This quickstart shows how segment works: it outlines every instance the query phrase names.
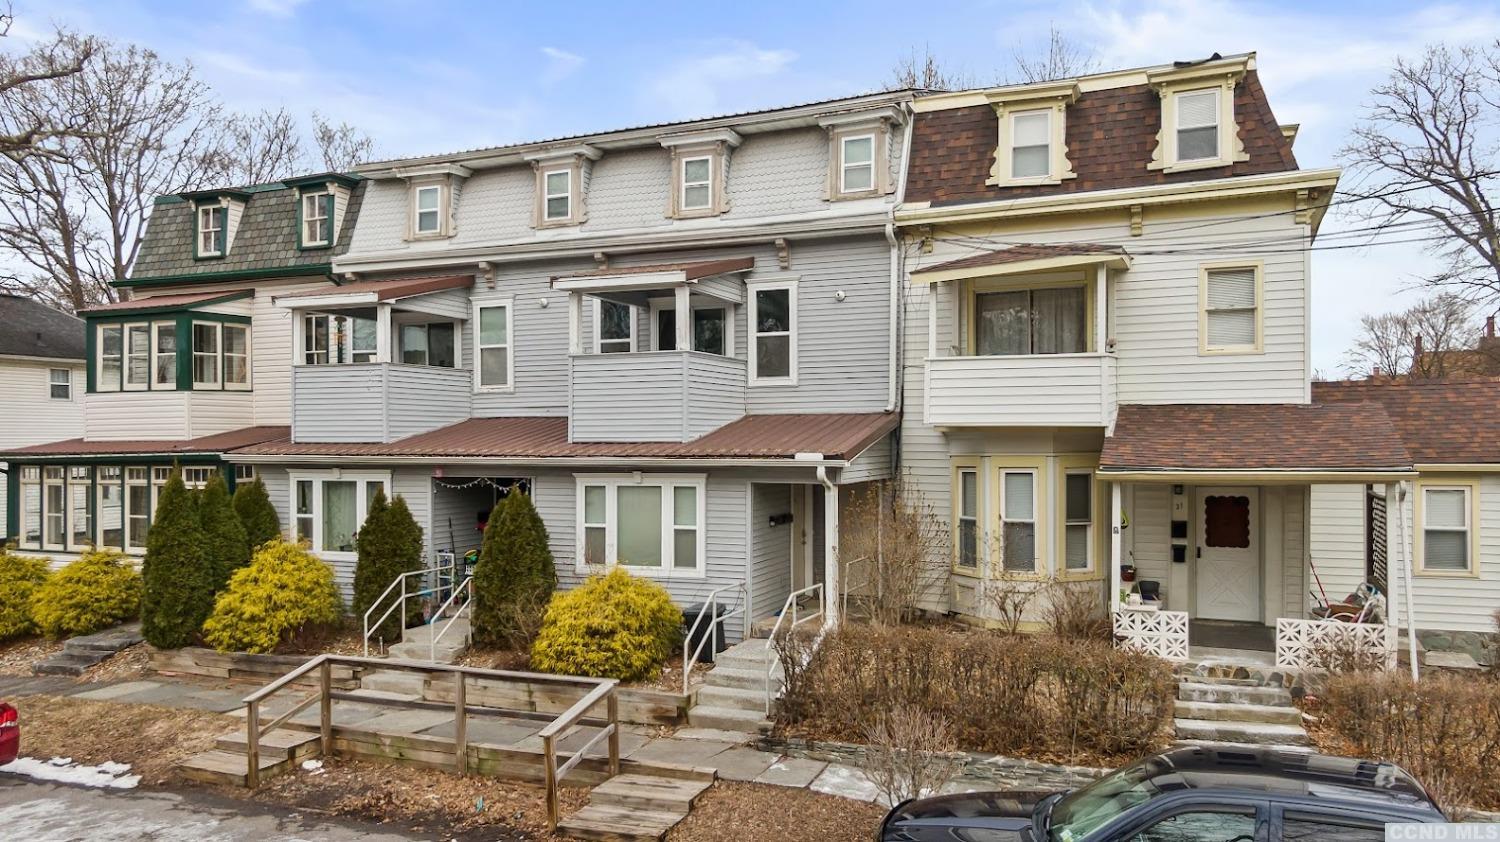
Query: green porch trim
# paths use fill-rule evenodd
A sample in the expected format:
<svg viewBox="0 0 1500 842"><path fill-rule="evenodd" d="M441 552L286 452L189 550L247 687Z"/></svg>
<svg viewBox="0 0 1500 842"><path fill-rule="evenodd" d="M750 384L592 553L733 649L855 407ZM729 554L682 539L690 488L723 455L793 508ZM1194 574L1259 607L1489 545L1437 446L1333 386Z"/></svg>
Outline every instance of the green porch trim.
<svg viewBox="0 0 1500 842"><path fill-rule="evenodd" d="M6 479L6 489L7 505L4 537L7 543L11 540L19 541L20 535L19 523L20 511L20 489L18 465L11 460L5 473Z"/></svg>
<svg viewBox="0 0 1500 842"><path fill-rule="evenodd" d="M280 267L196 272L140 278L117 279L110 284L118 288L164 287L168 286L221 281L225 282L324 275L332 282L331 262L296 264Z"/></svg>
<svg viewBox="0 0 1500 842"><path fill-rule="evenodd" d="M164 314L172 314L191 311L195 308L216 305L254 297L254 290L236 290L214 298L195 303L187 307L180 305L173 306L167 305L152 307L133 308L129 310L116 311L82 312L82 317L91 324L97 322L101 323L121 321L132 321L141 316Z"/></svg>
<svg viewBox="0 0 1500 842"><path fill-rule="evenodd" d="M86 321L85 340L86 352L85 356L86 380L86 394L96 393L96 369L98 364L97 331L95 325Z"/></svg>

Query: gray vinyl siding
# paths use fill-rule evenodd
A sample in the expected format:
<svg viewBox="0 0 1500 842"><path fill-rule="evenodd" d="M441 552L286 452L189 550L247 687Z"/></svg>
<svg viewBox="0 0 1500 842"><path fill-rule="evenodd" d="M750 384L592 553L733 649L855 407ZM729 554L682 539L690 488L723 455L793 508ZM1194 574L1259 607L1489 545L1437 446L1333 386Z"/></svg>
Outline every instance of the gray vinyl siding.
<svg viewBox="0 0 1500 842"><path fill-rule="evenodd" d="M1166 484L1131 484L1126 487L1129 503L1128 557L1125 562L1136 566L1138 579L1153 580L1161 583L1169 609L1187 611L1190 604L1186 576L1180 574L1178 582L1173 579L1174 568L1186 568L1172 563L1170 529L1171 486ZM1099 520L1108 524L1108 515Z"/></svg>
<svg viewBox="0 0 1500 842"><path fill-rule="evenodd" d="M1304 617L1307 589L1305 572L1308 542L1307 490L1301 487L1291 486L1283 489L1282 564L1280 604L1273 607L1277 617Z"/></svg>
<svg viewBox="0 0 1500 842"><path fill-rule="evenodd" d="M465 420L470 415L472 373L464 370L377 363L333 366L297 366L294 371L293 440L300 442L387 442Z"/></svg>
<svg viewBox="0 0 1500 842"><path fill-rule="evenodd" d="M891 435L886 435L856 456L840 473L838 482L845 485L893 478L893 439Z"/></svg>
<svg viewBox="0 0 1500 842"><path fill-rule="evenodd" d="M580 355L572 358L570 434L572 441L689 441L745 415L745 361L696 352L646 351L630 353Z"/></svg>
<svg viewBox="0 0 1500 842"><path fill-rule="evenodd" d="M772 526L771 517L791 513L791 486L783 484L752 483L749 530L751 554L750 569L752 620L772 615L781 608L792 587L791 554L794 524L784 523Z"/></svg>
<svg viewBox="0 0 1500 842"><path fill-rule="evenodd" d="M1352 592L1365 578L1365 542L1364 487L1357 484L1317 485L1311 487L1311 517L1310 554L1311 566L1330 598L1338 599ZM1395 517L1390 519L1390 529L1395 530ZM1393 562L1390 570L1397 570Z"/></svg>

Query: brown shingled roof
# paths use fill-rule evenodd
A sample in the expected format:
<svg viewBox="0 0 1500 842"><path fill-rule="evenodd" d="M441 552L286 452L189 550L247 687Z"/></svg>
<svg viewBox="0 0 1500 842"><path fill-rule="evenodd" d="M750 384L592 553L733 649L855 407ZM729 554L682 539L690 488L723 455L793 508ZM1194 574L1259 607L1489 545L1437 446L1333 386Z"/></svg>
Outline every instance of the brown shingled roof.
<svg viewBox="0 0 1500 842"><path fill-rule="evenodd" d="M1323 471L1407 469L1413 461L1380 402L1352 402L1330 404L1120 405L1113 435L1105 439L1100 462L1103 470L1294 470Z"/></svg>
<svg viewBox="0 0 1500 842"><path fill-rule="evenodd" d="M1084 243L1065 244L1021 244L1002 249L978 253L936 265L919 269L921 273L931 273L961 269L1003 265L1012 263L1060 257L1101 255L1126 255L1125 248L1115 245Z"/></svg>
<svg viewBox="0 0 1500 842"><path fill-rule="evenodd" d="M1065 141L1075 177L1053 185L987 186L997 142L997 116L989 104L934 111L915 115L905 201L941 205L1196 181L1297 170L1290 142L1283 136L1255 72L1251 70L1235 89L1235 115L1248 159L1217 169L1170 173L1148 169L1160 127L1162 110L1158 94L1147 84L1083 92L1066 113Z"/></svg>
<svg viewBox="0 0 1500 842"><path fill-rule="evenodd" d="M821 414L753 415L739 419L692 442L569 443L567 417L505 417L472 419L390 443L294 443L285 438L244 448L239 454L258 455L370 457L493 458L585 458L594 457L712 459L752 458L789 459L802 452L818 452L830 459L850 459L895 428L900 418L896 413L833 413Z"/></svg>
<svg viewBox="0 0 1500 842"><path fill-rule="evenodd" d="M290 299L339 295L350 295L366 293L373 293L378 301L383 301L440 291L465 288L474 285L474 275L449 276L360 281L278 296L279 299Z"/></svg>
<svg viewBox="0 0 1500 842"><path fill-rule="evenodd" d="M1399 433L1414 462L1424 464L1500 463L1500 379L1465 382L1419 383L1368 383L1364 382L1316 383L1312 385L1314 402L1332 405L1372 402L1382 406Z"/></svg>
<svg viewBox="0 0 1500 842"><path fill-rule="evenodd" d="M265 442L290 437L290 428L285 426L252 426L207 436L184 440L142 440L112 441L73 439L44 444L8 451L5 455L14 458L36 456L49 457L115 455L129 455L222 453Z"/></svg>

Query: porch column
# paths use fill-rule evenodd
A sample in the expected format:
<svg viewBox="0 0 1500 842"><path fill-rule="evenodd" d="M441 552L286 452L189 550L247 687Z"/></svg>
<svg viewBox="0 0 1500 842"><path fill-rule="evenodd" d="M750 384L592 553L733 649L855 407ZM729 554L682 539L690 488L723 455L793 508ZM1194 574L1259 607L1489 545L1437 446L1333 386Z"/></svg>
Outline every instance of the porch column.
<svg viewBox="0 0 1500 842"><path fill-rule="evenodd" d="M690 302L690 289L685 285L680 285L675 290L675 348L679 351L687 351L693 348L693 327ZM652 325L653 332L657 326Z"/></svg>
<svg viewBox="0 0 1500 842"><path fill-rule="evenodd" d="M929 304L928 311L928 333L927 356L930 359L937 357L938 342L937 337L937 325L939 308L937 298L942 285L938 283L928 284L928 291Z"/></svg>
<svg viewBox="0 0 1500 842"><path fill-rule="evenodd" d="M1122 520L1122 487L1119 481L1111 482L1110 558L1110 596L1111 618L1120 608L1120 591L1122 586L1121 571L1123 543L1121 526Z"/></svg>
<svg viewBox="0 0 1500 842"><path fill-rule="evenodd" d="M1096 288L1094 314L1095 330L1094 353L1102 353L1106 351L1108 333L1107 324L1107 306L1108 268L1103 264L1096 266Z"/></svg>
<svg viewBox="0 0 1500 842"><path fill-rule="evenodd" d="M839 506L838 489L826 476L825 469L819 468L819 478L823 486L824 506L825 557L824 596L825 625L833 625L839 623L840 591L840 570L838 560L839 522Z"/></svg>
<svg viewBox="0 0 1500 842"><path fill-rule="evenodd" d="M377 345L376 352L376 362L387 363L392 362L392 352L393 346L392 337L391 304L381 304L377 306L376 332Z"/></svg>
<svg viewBox="0 0 1500 842"><path fill-rule="evenodd" d="M582 342L582 332L581 319L582 313L581 294L575 291L568 291L568 341L569 353L574 355L583 353Z"/></svg>

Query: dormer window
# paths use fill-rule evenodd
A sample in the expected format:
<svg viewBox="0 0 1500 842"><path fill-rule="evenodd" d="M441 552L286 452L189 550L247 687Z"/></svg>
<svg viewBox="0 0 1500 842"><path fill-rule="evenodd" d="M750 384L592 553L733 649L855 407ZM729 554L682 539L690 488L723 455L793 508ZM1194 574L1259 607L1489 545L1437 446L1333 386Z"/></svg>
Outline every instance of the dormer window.
<svg viewBox="0 0 1500 842"><path fill-rule="evenodd" d="M414 190L414 232L419 236L439 235L442 231L442 213L441 209L442 185L421 185Z"/></svg>
<svg viewBox="0 0 1500 842"><path fill-rule="evenodd" d="M1250 56L1212 61L1148 72L1148 81L1160 97L1161 105L1160 129L1148 168L1168 173L1228 166L1248 159L1235 117L1235 90L1250 68Z"/></svg>
<svg viewBox="0 0 1500 842"><path fill-rule="evenodd" d="M875 134L864 134L860 135L841 137L839 145L840 155L840 177L839 192L843 194L868 192L875 189Z"/></svg>
<svg viewBox="0 0 1500 842"><path fill-rule="evenodd" d="M1047 178L1051 173L1051 112L1046 110L1016 112L1011 115L1011 173L1013 178Z"/></svg>
<svg viewBox="0 0 1500 842"><path fill-rule="evenodd" d="M543 180L545 189L544 206L544 221L549 222L564 222L572 220L572 171L565 169L545 172Z"/></svg>
<svg viewBox="0 0 1500 842"><path fill-rule="evenodd" d="M712 196L712 168L713 158L709 156L686 158L681 161L681 197L680 208L685 211L705 210L711 208Z"/></svg>
<svg viewBox="0 0 1500 842"><path fill-rule="evenodd" d="M318 247L325 247L331 244L332 232L333 204L334 198L331 192L305 193L301 198L301 246L305 248Z"/></svg>
<svg viewBox="0 0 1500 842"><path fill-rule="evenodd" d="M727 182L731 151L741 143L741 137L730 129L662 137L659 142L669 150L671 189L667 216L680 219L712 216L724 213L729 209Z"/></svg>
<svg viewBox="0 0 1500 842"><path fill-rule="evenodd" d="M1221 91L1216 89L1176 93L1176 140L1177 160L1182 162L1219 159L1220 155L1219 148L1219 100Z"/></svg>
<svg viewBox="0 0 1500 842"><path fill-rule="evenodd" d="M198 218L197 257L222 257L225 252L226 228L226 208L221 205L201 206L197 212Z"/></svg>
<svg viewBox="0 0 1500 842"><path fill-rule="evenodd" d="M532 226L538 229L577 226L587 222L587 192L593 164L601 155L598 149L584 144L561 148L553 147L525 156L534 169L535 180L532 216Z"/></svg>
<svg viewBox="0 0 1500 842"><path fill-rule="evenodd" d="M821 115L817 123L829 133L826 200L832 201L869 198L884 195L893 191L891 172L891 138L904 116L899 109L883 108Z"/></svg>
<svg viewBox="0 0 1500 842"><path fill-rule="evenodd" d="M998 142L987 184L994 186L1023 186L1056 184L1075 177L1066 147L1066 123L1069 106L1078 99L1079 91L1075 82L1060 82L1000 89L988 96L998 121Z"/></svg>

